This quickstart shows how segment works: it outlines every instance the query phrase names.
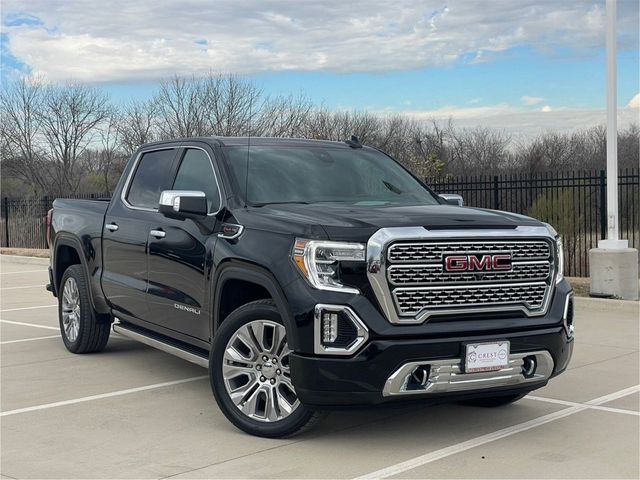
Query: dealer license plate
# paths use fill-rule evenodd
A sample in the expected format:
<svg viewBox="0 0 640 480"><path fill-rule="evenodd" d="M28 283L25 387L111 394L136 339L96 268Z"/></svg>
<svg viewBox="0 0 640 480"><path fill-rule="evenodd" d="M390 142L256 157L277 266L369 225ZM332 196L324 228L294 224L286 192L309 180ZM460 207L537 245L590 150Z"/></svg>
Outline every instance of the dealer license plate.
<svg viewBox="0 0 640 480"><path fill-rule="evenodd" d="M473 344L467 344L466 348L465 367L465 372L468 373L492 371L500 370L508 366L510 346L508 341Z"/></svg>

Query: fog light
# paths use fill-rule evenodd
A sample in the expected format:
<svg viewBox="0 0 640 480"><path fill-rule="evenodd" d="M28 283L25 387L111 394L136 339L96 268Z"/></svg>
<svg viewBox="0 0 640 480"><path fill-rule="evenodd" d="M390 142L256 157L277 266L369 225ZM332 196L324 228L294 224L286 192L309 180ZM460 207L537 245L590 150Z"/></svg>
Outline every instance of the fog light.
<svg viewBox="0 0 640 480"><path fill-rule="evenodd" d="M315 354L338 355L349 355L359 350L368 339L368 331L365 325L351 308L345 305L317 304L314 310L314 350Z"/></svg>
<svg viewBox="0 0 640 480"><path fill-rule="evenodd" d="M324 312L322 316L322 342L326 344L327 343L332 343L336 341L338 334L338 314L330 312Z"/></svg>

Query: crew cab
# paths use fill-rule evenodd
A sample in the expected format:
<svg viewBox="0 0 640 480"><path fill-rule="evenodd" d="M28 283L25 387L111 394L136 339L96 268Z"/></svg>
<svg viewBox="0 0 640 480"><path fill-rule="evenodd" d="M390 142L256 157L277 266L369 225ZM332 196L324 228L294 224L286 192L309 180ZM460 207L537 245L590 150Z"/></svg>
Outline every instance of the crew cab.
<svg viewBox="0 0 640 480"><path fill-rule="evenodd" d="M353 140L338 142L292 139L205 137L144 144L131 158L110 200L56 200L50 213L50 291L59 299L59 322L65 347L74 354L103 351L112 332L132 338L208 368L212 391L221 410L234 425L254 435L277 437L293 435L313 425L322 410L358 405L411 400L431 402L455 401L482 406L506 405L541 387L567 368L573 349L573 300L571 287L563 276L562 240L551 226L521 215L462 206L458 197L440 197L387 154Z"/></svg>

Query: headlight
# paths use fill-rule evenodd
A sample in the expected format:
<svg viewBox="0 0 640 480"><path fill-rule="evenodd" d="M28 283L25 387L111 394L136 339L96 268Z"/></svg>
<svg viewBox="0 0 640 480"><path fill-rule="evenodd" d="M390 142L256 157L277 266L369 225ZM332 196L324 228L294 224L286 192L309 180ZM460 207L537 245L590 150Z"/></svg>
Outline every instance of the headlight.
<svg viewBox="0 0 640 480"><path fill-rule="evenodd" d="M549 223L543 223L555 239L556 247L556 257L557 265L556 284L563 280L564 276L564 258L562 237L558 233Z"/></svg>
<svg viewBox="0 0 640 480"><path fill-rule="evenodd" d="M351 293L360 293L358 289L346 286L340 282L339 269L341 261L365 261L365 245L360 243L307 240L303 239L296 239L292 257L297 267L313 287L318 289Z"/></svg>

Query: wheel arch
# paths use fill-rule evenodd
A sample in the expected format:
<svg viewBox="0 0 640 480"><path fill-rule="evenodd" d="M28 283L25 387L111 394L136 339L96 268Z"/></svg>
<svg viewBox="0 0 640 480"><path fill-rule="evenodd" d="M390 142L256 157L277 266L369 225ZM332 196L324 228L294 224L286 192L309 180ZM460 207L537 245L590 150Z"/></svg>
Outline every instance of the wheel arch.
<svg viewBox="0 0 640 480"><path fill-rule="evenodd" d="M221 311L225 304L222 300L222 294L225 290L225 286L234 281L245 282L255 285L264 290L273 301L281 316L288 333L294 328L293 316L286 298L282 289L273 274L264 267L242 261L230 260L219 267L216 277L213 295L213 310L211 330L214 336L217 329L224 319L223 314L232 313ZM289 335L289 342L292 349L297 348L292 343L296 335ZM259 298L254 298L242 303L246 304Z"/></svg>
<svg viewBox="0 0 640 480"><path fill-rule="evenodd" d="M85 251L82 247L80 240L73 236L65 234L58 234L55 239L54 244L52 249L53 255L51 266L53 272L54 292L58 295L61 287L60 283L63 275L67 268L72 265L79 264L83 269L90 287L89 290L89 297L93 308L97 313L108 315L110 311L102 296L97 297L94 291L96 284L90 273L89 266Z"/></svg>

